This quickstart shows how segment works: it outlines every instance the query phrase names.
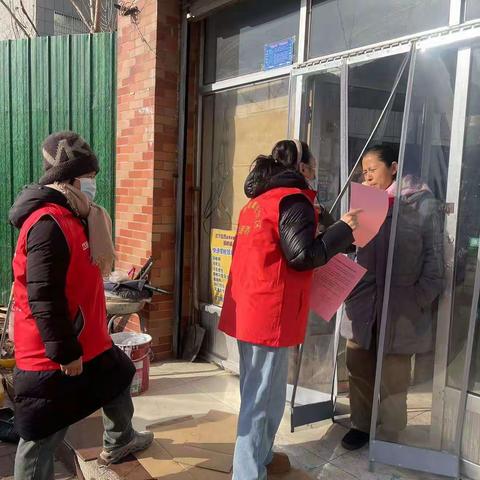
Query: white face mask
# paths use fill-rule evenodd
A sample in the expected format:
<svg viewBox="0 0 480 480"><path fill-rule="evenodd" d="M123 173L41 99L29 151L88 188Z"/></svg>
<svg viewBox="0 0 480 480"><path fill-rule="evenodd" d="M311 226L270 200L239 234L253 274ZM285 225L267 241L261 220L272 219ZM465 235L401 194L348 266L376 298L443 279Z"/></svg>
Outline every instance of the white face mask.
<svg viewBox="0 0 480 480"><path fill-rule="evenodd" d="M80 189L88 198L92 203L94 199L96 194L96 182L95 178L78 178L78 179L80 183Z"/></svg>

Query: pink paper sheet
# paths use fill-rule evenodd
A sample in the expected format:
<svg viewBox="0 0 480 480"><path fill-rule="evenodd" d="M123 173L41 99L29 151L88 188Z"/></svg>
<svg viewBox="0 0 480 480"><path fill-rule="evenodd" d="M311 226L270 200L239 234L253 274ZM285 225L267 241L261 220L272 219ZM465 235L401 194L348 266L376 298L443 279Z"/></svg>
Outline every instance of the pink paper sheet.
<svg viewBox="0 0 480 480"><path fill-rule="evenodd" d="M343 254L338 254L325 265L315 270L313 280L311 295L311 309L325 321L330 321L347 297L365 274L367 270L353 261Z"/></svg>
<svg viewBox="0 0 480 480"><path fill-rule="evenodd" d="M353 233L355 240L354 244L362 248L369 243L375 236L384 222L388 211L388 195L386 191L363 185L356 183L351 183L350 209L362 209L362 212L358 215L359 226Z"/></svg>

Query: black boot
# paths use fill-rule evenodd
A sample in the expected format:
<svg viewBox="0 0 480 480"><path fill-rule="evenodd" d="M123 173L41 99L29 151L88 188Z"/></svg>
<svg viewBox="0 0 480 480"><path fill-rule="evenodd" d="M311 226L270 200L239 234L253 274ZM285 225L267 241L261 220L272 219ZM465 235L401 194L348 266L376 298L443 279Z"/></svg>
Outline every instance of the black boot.
<svg viewBox="0 0 480 480"><path fill-rule="evenodd" d="M364 432L353 428L352 427L343 438L341 443L344 448L351 451L356 450L361 448L369 442L369 433Z"/></svg>

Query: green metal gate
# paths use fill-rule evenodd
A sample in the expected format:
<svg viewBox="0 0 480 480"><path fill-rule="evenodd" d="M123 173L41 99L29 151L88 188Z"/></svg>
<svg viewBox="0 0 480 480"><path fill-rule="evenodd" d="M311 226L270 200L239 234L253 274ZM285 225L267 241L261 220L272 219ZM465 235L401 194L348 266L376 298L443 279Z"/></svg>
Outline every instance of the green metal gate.
<svg viewBox="0 0 480 480"><path fill-rule="evenodd" d="M8 223L8 210L24 185L38 180L42 171L41 142L49 133L62 130L73 130L81 134L92 146L99 158L101 169L97 182L99 195L97 201L113 214L114 198L116 91L116 35L112 33L101 33L92 35L77 35L57 37L45 37L0 42L0 301L5 302L10 290L11 278L11 263L17 234Z"/></svg>

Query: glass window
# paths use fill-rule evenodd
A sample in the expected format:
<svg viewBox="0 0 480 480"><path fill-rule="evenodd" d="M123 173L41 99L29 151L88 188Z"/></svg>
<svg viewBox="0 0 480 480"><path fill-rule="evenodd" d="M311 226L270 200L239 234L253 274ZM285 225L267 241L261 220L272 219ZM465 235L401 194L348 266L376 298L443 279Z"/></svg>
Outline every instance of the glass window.
<svg viewBox="0 0 480 480"><path fill-rule="evenodd" d="M479 18L480 18L480 0L467 0L465 6L465 21L473 20Z"/></svg>
<svg viewBox="0 0 480 480"><path fill-rule="evenodd" d="M374 128L388 100L395 83L396 78L405 56L403 54L378 59L350 66L348 78L349 82L348 93L348 149L349 171L353 168L366 142ZM408 66L404 70L401 80L397 87L394 97L379 126L369 146L380 144L388 144L397 150L400 142ZM354 181L363 181L357 176ZM358 173L362 172L360 167Z"/></svg>
<svg viewBox="0 0 480 480"><path fill-rule="evenodd" d="M79 19L71 16L65 15L54 11L54 35L60 35L79 34L88 33L88 29L84 23Z"/></svg>
<svg viewBox="0 0 480 480"><path fill-rule="evenodd" d="M306 140L317 161L317 172L318 186L317 197L320 204L330 209L340 190L340 70L336 69L304 78L304 88L303 97L305 104L301 111L305 117L301 128L301 138Z"/></svg>
<svg viewBox="0 0 480 480"><path fill-rule="evenodd" d="M202 300L210 301L210 294L208 290L208 282L210 255L210 229L235 230L240 210L248 201L244 193L244 183L252 163L259 154L269 154L274 144L278 141L286 137L287 131L289 78L227 91L206 97L204 105L203 160L204 165L202 191L202 242L201 269L202 273L201 292Z"/></svg>
<svg viewBox="0 0 480 480"><path fill-rule="evenodd" d="M277 42L294 38L294 49L293 62L295 62L297 52L296 39L298 35L300 0L277 0L273 3L250 0L241 2L207 18L206 23L205 64L205 84L220 80L259 71L264 70L265 46Z"/></svg>
<svg viewBox="0 0 480 480"><path fill-rule="evenodd" d="M449 21L449 0L352 0L314 0L312 7L312 17L310 47L309 57L312 58L384 41L448 25Z"/></svg>

